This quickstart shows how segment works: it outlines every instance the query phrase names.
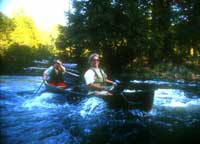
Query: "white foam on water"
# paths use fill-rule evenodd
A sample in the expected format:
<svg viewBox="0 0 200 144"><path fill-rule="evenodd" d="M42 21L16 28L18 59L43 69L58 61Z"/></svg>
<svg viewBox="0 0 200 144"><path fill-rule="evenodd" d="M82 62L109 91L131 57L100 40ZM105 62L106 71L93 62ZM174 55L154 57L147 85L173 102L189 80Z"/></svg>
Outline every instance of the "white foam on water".
<svg viewBox="0 0 200 144"><path fill-rule="evenodd" d="M166 107L177 108L181 108L187 110L197 109L200 108L200 100L199 98L195 99L191 98L188 98L186 93L182 90L178 89L156 89L154 95L155 93L154 101L154 105L158 107Z"/></svg>
<svg viewBox="0 0 200 144"><path fill-rule="evenodd" d="M92 97L92 98L87 99L83 104L81 107L80 114L83 118L90 115L97 115L101 113L102 113L102 112L105 108L105 102L101 99L96 97Z"/></svg>
<svg viewBox="0 0 200 144"><path fill-rule="evenodd" d="M123 92L128 93L129 93L142 92L142 90L129 89L124 89Z"/></svg>
<svg viewBox="0 0 200 144"><path fill-rule="evenodd" d="M170 82L168 82L156 80L132 80L129 82L138 84L142 83L149 84L168 84L168 85L172 83Z"/></svg>
<svg viewBox="0 0 200 144"><path fill-rule="evenodd" d="M48 100L53 98L55 95L52 93L42 93L41 95L37 96L36 97L32 99L28 99L28 100L24 102L23 107L30 109L37 107L42 108L57 108L61 106L63 107L67 106L67 104L63 105L58 105L53 103L49 103L47 102Z"/></svg>

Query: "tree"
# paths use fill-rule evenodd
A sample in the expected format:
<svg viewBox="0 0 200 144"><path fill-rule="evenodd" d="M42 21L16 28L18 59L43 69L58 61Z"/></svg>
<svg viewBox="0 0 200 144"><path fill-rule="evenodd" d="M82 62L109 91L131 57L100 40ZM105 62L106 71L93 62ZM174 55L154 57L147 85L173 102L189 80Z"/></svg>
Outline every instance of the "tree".
<svg viewBox="0 0 200 144"><path fill-rule="evenodd" d="M0 39L1 37L0 44L0 55L2 58L5 54L5 52L9 46L11 42L11 38L10 35L13 30L14 30L15 26L12 20L6 16L4 14L0 12Z"/></svg>
<svg viewBox="0 0 200 144"><path fill-rule="evenodd" d="M23 10L20 10L14 14L13 21L16 26L15 30L11 33L11 38L14 43L17 43L21 45L26 45L28 46L37 48L39 46L37 45L41 43L41 38L36 26L34 22L30 17L26 16Z"/></svg>
<svg viewBox="0 0 200 144"><path fill-rule="evenodd" d="M134 59L143 55L146 51L146 49L143 45L146 39L145 33L146 29L146 21L143 17L142 13L138 7L138 3L136 2L126 0L122 1L118 0L114 1L110 0L103 0L99 1L95 0L89 1L74 1L74 12L69 15L69 23L68 28L69 30L68 37L73 44L76 49L77 56L83 56L84 50L88 49L89 51L101 53L104 57L104 61L109 69L115 69L115 71L120 71L128 67L130 68ZM116 63L116 59L118 59L118 63Z"/></svg>
<svg viewBox="0 0 200 144"><path fill-rule="evenodd" d="M68 58L74 59L73 58L75 54L74 55L74 50L72 42L71 42L69 38L68 40L68 32L69 30L67 26L65 26L59 25L58 30L59 28L59 33L58 37L57 37L55 42L57 49L62 51L64 53L63 55L65 58L66 60L66 56Z"/></svg>
<svg viewBox="0 0 200 144"><path fill-rule="evenodd" d="M72 12L68 14L68 24L66 28L60 30L62 34L57 42L61 47L65 48L69 47L73 48L75 57L77 58L77 62L82 62L83 57L85 57L91 52L99 52L103 57L104 63L109 70L113 72L121 72L134 69L135 66L144 66L146 63L154 65L154 64L171 62L177 64L185 62L185 60L190 60L200 55L200 45L199 28L200 12L199 14L200 2L197 0L173 0L175 1L167 0L138 0L134 1L130 0L100 0L102 1L94 0L73 0L73 6L74 8Z"/></svg>
<svg viewBox="0 0 200 144"><path fill-rule="evenodd" d="M199 34L200 30L200 15L199 11L200 7L200 2L197 0L191 0L187 1L185 0L183 1L177 1L176 5L179 10L180 11L176 12L177 16L177 20L175 26L175 31L178 48L177 47L179 53L177 53L181 55L182 59L188 59L186 60L193 59L198 59L198 58L200 54L200 38ZM192 48L194 50L192 56L190 52Z"/></svg>

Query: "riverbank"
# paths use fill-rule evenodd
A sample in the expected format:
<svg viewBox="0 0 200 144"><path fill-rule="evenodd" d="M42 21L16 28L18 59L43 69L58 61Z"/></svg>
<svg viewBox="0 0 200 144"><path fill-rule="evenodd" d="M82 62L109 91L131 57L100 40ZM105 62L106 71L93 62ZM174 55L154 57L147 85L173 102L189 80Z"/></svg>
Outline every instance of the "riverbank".
<svg viewBox="0 0 200 144"><path fill-rule="evenodd" d="M163 63L161 64L157 64L152 66L148 65L144 66L134 66L134 69L127 71L126 71L121 74L116 74L115 78L121 77L124 78L124 77L130 79L145 79L143 80L151 79L170 80L176 80L195 81L200 81L200 64L187 64L177 65L170 63ZM38 65L35 67L31 67L25 68L18 72L13 72L15 71L10 72L10 71L6 73L6 72L1 73L1 75L8 75L32 75L41 76L43 72L46 68L44 68L44 65ZM65 64L68 70L76 73L80 73L81 75L81 72L78 72L79 66L77 68L76 66L76 70L72 70L75 69L70 66L73 64Z"/></svg>
<svg viewBox="0 0 200 144"><path fill-rule="evenodd" d="M120 75L123 77L126 77L127 75L131 76L132 79L152 79L171 80L176 80L195 81L200 81L200 65L198 64L189 64L177 65L170 63L167 63L163 64L159 64L152 66L138 66L134 69L125 74Z"/></svg>

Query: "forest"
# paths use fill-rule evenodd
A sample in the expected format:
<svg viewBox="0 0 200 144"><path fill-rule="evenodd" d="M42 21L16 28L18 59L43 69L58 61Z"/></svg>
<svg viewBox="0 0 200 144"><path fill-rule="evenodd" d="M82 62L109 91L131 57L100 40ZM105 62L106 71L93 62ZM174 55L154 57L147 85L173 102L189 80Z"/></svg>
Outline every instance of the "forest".
<svg viewBox="0 0 200 144"><path fill-rule="evenodd" d="M22 11L16 12L12 19L0 12L0 35L1 39L0 44L0 57L1 73L15 73L20 72L23 68L31 65L34 60L51 59L56 57L61 59L65 62L71 62L78 63L83 71L87 66L87 59L89 54L95 52L101 55L102 64L106 69L108 73L113 74L128 73L141 75L142 72L154 73L159 75L179 77L179 74L184 75L188 78L193 76L199 72L200 68L200 11L200 0L108 0L73 0L73 8L66 12L66 18L67 22L65 26L61 25L57 26L57 34L47 34L38 30L33 20Z"/></svg>

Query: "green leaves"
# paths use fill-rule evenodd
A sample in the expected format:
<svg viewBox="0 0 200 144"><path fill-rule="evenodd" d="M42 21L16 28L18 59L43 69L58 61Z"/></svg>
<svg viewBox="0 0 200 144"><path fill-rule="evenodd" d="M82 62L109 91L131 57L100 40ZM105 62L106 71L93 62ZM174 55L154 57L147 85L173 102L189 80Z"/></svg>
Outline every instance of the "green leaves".
<svg viewBox="0 0 200 144"><path fill-rule="evenodd" d="M24 14L24 13L20 11L18 14L17 13L13 19L14 24L15 22L16 27L12 33L11 34L11 38L13 42L23 45L27 45L31 47L38 47L38 43L39 45L41 42L41 38L37 28L34 21L29 17Z"/></svg>
<svg viewBox="0 0 200 144"><path fill-rule="evenodd" d="M74 7L73 12L68 15L69 20L67 30L67 32L61 32L60 42L65 40L69 43L65 43L65 47L73 47L73 55L77 56L77 61L80 62L81 57L88 57L84 54L86 49L90 52L97 52L102 54L103 56L104 63L110 70L120 72L129 69L134 69L135 65L143 66L146 64L155 64L163 62L171 61L179 63L184 62L185 58L190 57L190 50L192 47L196 56L200 56L200 47L199 26L198 19L200 15L197 11L200 9L198 0L167 1L159 0L138 0L134 1L130 0L100 0L102 1L94 0L87 1L83 0L74 1Z"/></svg>

